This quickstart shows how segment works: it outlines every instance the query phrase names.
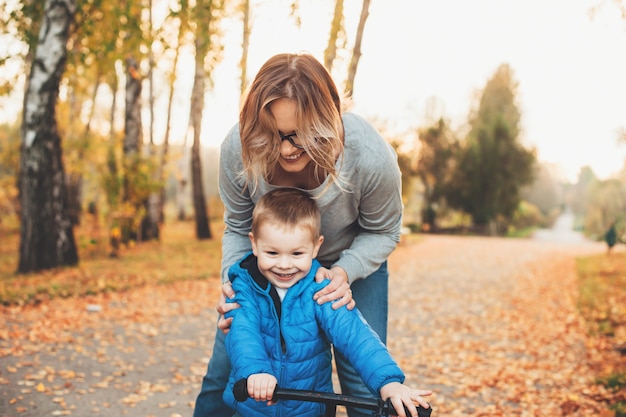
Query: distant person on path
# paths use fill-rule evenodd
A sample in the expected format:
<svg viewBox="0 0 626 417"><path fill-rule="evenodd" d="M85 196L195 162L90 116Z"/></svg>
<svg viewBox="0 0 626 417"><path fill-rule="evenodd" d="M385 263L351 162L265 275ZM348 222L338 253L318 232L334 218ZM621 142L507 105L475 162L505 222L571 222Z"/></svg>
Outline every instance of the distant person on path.
<svg viewBox="0 0 626 417"><path fill-rule="evenodd" d="M223 315L239 305L225 301L235 296L226 272L252 248L249 239L253 208L262 195L277 187L292 187L306 190L314 197L321 212L322 233L326 236L317 257L323 268L318 269L316 279L330 278L331 282L313 296L320 303L332 302L333 308L348 307L353 308L356 302L362 315L384 343L386 339L388 308L388 280L387 259L399 242L402 218L401 177L396 155L392 148L366 120L352 113L342 113L340 96L330 75L319 61L309 54L280 54L269 58L256 76L243 103L238 125L231 129L221 146L219 169L219 189L224 208L225 229L222 242L222 297L217 307L220 316L211 358L195 406L194 417L231 417L232 411L221 399L231 370L223 340L232 319L223 319ZM374 397L347 360L336 351L335 358L342 394ZM349 410L349 417L359 417L372 415L366 410Z"/></svg>
<svg viewBox="0 0 626 417"><path fill-rule="evenodd" d="M611 225L607 231L605 235L605 240L607 244L608 248L607 250L607 254L610 255L613 247L614 247L617 242L616 222L614 221Z"/></svg>
<svg viewBox="0 0 626 417"><path fill-rule="evenodd" d="M226 314L233 318L230 331L226 337L226 347L232 368L227 388L224 393L224 401L242 416L306 416L317 417L325 414L322 404L297 401L270 402L276 387L327 392L333 392L330 343L347 358L357 370L372 392L378 393L383 400L390 399L400 416L405 417L403 405L416 417L417 412L414 402L428 409L428 403L421 397L431 395L430 391L412 389L403 384L404 375L380 339L361 317L357 309L342 308L335 310L329 303L317 304L312 296L330 283L329 279L317 283L314 276L321 265L315 260L324 239L321 233L320 214L315 202L305 191L289 188L278 188L264 195L254 207L250 237L252 252L230 268L229 277L236 295L234 299L241 307ZM247 390L250 398L244 402L237 402L232 391L234 383L247 378Z"/></svg>

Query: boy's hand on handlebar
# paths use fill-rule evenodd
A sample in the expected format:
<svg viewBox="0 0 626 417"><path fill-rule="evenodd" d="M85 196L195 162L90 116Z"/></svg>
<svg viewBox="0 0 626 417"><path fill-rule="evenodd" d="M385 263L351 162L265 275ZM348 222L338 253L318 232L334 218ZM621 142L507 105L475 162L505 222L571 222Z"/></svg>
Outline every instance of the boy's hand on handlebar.
<svg viewBox="0 0 626 417"><path fill-rule="evenodd" d="M247 379L248 396L258 401L267 401L267 405L271 405L276 404L271 401L277 385L277 380L273 375L265 373L251 374Z"/></svg>
<svg viewBox="0 0 626 417"><path fill-rule="evenodd" d="M228 312L232 310L240 307L238 303L227 302L227 298L232 298L235 296L235 292L233 291L231 283L227 282L222 285L222 294L220 295L220 299L216 308L217 312L219 313L218 326L223 333L228 333L230 329L232 322L232 318L225 318L224 315Z"/></svg>
<svg viewBox="0 0 626 417"><path fill-rule="evenodd" d="M392 382L383 386L380 391L381 398L384 400L390 399L391 403L397 412L399 417L408 417L405 413L405 407L410 412L412 417L417 417L418 415L416 403L426 409L431 406L421 397L431 395L433 391L425 390L416 390L409 387L398 382Z"/></svg>
<svg viewBox="0 0 626 417"><path fill-rule="evenodd" d="M323 304L330 301L333 301L332 308L337 309L345 305L350 311L355 307L356 303L352 297L352 293L346 272L341 267L335 266L334 268L328 269L322 267L318 269L315 278L316 282L320 282L326 279L330 279L331 281L328 285L316 293L314 297L318 304Z"/></svg>

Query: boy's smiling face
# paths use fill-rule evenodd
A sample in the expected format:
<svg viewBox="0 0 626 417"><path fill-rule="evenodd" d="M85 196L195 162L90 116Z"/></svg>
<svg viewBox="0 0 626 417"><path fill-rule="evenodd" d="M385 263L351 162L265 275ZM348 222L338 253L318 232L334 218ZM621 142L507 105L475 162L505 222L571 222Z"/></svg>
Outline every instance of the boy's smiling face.
<svg viewBox="0 0 626 417"><path fill-rule="evenodd" d="M270 283L276 287L285 289L289 288L307 275L311 267L312 261L317 255L323 240L322 236L315 242L309 230L301 227L287 227L268 222L260 227L256 236L250 233L250 238L253 252L257 258L259 271L267 278Z"/></svg>

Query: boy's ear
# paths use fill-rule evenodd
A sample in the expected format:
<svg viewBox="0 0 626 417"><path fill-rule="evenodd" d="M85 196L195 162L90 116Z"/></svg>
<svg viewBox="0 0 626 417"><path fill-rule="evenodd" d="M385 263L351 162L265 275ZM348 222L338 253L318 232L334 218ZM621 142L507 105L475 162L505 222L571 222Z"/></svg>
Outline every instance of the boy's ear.
<svg viewBox="0 0 626 417"><path fill-rule="evenodd" d="M252 250L254 255L257 256L257 251L256 244L254 236L252 232L249 232L248 236L250 240L252 248Z"/></svg>
<svg viewBox="0 0 626 417"><path fill-rule="evenodd" d="M317 257L319 250L324 240L324 236L322 235L320 235L320 236L317 243L315 245L313 256L313 258Z"/></svg>

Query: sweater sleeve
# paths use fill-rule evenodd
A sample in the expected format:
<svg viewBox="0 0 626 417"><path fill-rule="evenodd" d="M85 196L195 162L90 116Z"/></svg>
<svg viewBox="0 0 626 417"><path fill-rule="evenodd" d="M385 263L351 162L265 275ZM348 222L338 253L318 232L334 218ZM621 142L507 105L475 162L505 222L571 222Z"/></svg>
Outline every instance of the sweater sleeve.
<svg viewBox="0 0 626 417"><path fill-rule="evenodd" d="M349 310L343 307L337 310L332 309L331 303L325 303L316 307L316 312L321 328L337 350L345 356L359 374L368 388L376 395L380 395L380 389L385 385L392 382L404 382L405 377L402 371L392 357L387 348L382 342L378 336L365 321L357 309Z"/></svg>
<svg viewBox="0 0 626 417"><path fill-rule="evenodd" d="M403 209L401 175L395 151L367 121L354 115L350 115L352 121L348 124L352 129L352 135L369 139L355 145L349 144L350 148L354 146L357 150L347 149L346 162L348 169L354 172L350 177L356 188L353 192L357 193L359 200L358 233L349 247L342 251L338 260L333 264L340 266L346 271L351 282L369 276L386 260L396 247L400 237Z"/></svg>
<svg viewBox="0 0 626 417"><path fill-rule="evenodd" d="M222 250L221 277L222 283L228 282L228 268L236 262L252 248L247 234L250 230L254 205L243 177L242 178L243 165L241 157L241 147L239 136L238 125L235 125L228 134L221 146L220 153L218 185L221 199L224 205L224 220L225 228L222 240Z"/></svg>

